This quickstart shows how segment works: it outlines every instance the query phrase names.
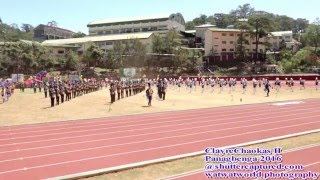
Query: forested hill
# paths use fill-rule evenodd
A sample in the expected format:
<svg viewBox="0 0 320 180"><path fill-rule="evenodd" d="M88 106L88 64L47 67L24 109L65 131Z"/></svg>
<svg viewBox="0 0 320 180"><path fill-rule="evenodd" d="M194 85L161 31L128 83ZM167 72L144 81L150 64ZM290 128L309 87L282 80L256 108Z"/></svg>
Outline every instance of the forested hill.
<svg viewBox="0 0 320 180"><path fill-rule="evenodd" d="M212 15L206 16L208 15L201 15L186 23L186 29L189 30L194 29L194 27L202 24L209 23L213 24L220 28L225 28L230 25L235 25L239 19L245 18L248 19L253 18L256 16L263 16L267 18L272 22L271 26L273 31L288 31L292 30L294 33L298 33L300 31L304 32L310 22L304 18L299 18L295 19L284 15L279 15L268 12L262 11L256 11L255 8L250 6L250 4L239 5L236 9L230 11L228 14L220 13L216 13Z"/></svg>

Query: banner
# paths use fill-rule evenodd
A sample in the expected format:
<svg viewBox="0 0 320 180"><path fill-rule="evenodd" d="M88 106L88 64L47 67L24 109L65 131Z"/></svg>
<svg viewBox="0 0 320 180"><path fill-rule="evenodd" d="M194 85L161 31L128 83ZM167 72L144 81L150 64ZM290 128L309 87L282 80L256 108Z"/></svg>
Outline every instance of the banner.
<svg viewBox="0 0 320 180"><path fill-rule="evenodd" d="M124 68L123 71L124 76L127 77L132 77L136 75L136 69L134 68Z"/></svg>
<svg viewBox="0 0 320 180"><path fill-rule="evenodd" d="M12 82L23 82L24 80L24 75L22 74L12 74L11 76Z"/></svg>

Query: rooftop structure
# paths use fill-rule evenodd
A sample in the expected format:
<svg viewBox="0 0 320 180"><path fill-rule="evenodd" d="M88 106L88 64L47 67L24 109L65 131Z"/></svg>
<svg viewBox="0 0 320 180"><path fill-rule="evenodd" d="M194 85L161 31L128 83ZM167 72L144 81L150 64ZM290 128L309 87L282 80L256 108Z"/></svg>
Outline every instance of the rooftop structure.
<svg viewBox="0 0 320 180"><path fill-rule="evenodd" d="M185 31L185 21L183 17L180 13L176 13L170 15L137 17L113 19L97 20L90 22L87 26L89 29L89 35L92 36L102 35L115 34L131 33L146 32L166 32L169 30L174 29L178 31Z"/></svg>

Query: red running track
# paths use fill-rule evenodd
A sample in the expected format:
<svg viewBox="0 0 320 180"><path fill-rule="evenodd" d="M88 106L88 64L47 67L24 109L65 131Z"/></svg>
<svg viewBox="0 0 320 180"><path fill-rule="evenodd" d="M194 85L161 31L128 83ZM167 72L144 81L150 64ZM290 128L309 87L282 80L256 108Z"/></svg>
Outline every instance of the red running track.
<svg viewBox="0 0 320 180"><path fill-rule="evenodd" d="M57 123L39 124L20 126L15 126L0 128L0 179L43 179L107 168L173 156L200 151L209 146L220 147L253 141L311 130L320 129L320 103L319 99L310 99L301 104L294 104L282 106L276 106L269 103L261 104L226 107L161 113L87 120L69 121Z"/></svg>
<svg viewBox="0 0 320 180"><path fill-rule="evenodd" d="M283 164L299 165L303 165L303 171L299 170L295 172L307 172L309 171L314 173L318 173L318 178L320 178L320 158L319 154L320 150L320 144L314 144L306 146L305 146L289 150L283 153L282 152L283 158ZM203 169L199 169L201 170L198 170L177 175L162 179L163 180L176 180L180 179L187 180L200 180L211 179L206 177L204 173L205 173ZM294 172L292 171L277 171L280 172ZM277 180L277 178L269 178L272 179ZM226 178L220 178L223 179L228 179ZM307 178L310 179L312 178Z"/></svg>

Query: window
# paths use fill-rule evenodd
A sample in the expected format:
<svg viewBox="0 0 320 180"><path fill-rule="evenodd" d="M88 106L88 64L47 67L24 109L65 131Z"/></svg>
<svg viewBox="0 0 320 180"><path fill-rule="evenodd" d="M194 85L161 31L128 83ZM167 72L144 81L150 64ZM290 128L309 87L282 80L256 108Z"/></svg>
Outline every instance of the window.
<svg viewBox="0 0 320 180"><path fill-rule="evenodd" d="M151 27L151 29L149 30L153 31L157 31L159 29L156 27Z"/></svg>
<svg viewBox="0 0 320 180"><path fill-rule="evenodd" d="M105 45L113 45L113 42L111 41L107 41L106 40Z"/></svg>
<svg viewBox="0 0 320 180"><path fill-rule="evenodd" d="M220 45L215 45L213 46L218 47Z"/></svg>
<svg viewBox="0 0 320 180"><path fill-rule="evenodd" d="M240 34L237 34L238 37L240 37Z"/></svg>
<svg viewBox="0 0 320 180"><path fill-rule="evenodd" d="M279 38L280 39L282 39L281 35Z"/></svg>
<svg viewBox="0 0 320 180"><path fill-rule="evenodd" d="M230 52L233 52L234 50L235 49L230 49Z"/></svg>
<svg viewBox="0 0 320 180"><path fill-rule="evenodd" d="M143 28L142 31L145 31L143 32L148 31L149 31L149 28Z"/></svg>
<svg viewBox="0 0 320 180"><path fill-rule="evenodd" d="M119 34L119 30L113 30L113 34Z"/></svg>
<svg viewBox="0 0 320 180"><path fill-rule="evenodd" d="M222 44L226 44L226 41L222 41Z"/></svg>
<svg viewBox="0 0 320 180"><path fill-rule="evenodd" d="M104 46L106 44L103 42L98 42L98 44L97 42L98 46Z"/></svg>
<svg viewBox="0 0 320 180"><path fill-rule="evenodd" d="M132 31L132 29L128 29L127 28L126 33L131 33Z"/></svg>
<svg viewBox="0 0 320 180"><path fill-rule="evenodd" d="M234 41L230 41L230 44L234 44Z"/></svg>
<svg viewBox="0 0 320 180"><path fill-rule="evenodd" d="M111 34L111 31L105 31L105 34Z"/></svg>
<svg viewBox="0 0 320 180"><path fill-rule="evenodd" d="M64 50L58 50L58 54L64 54Z"/></svg>
<svg viewBox="0 0 320 180"><path fill-rule="evenodd" d="M245 34L245 37L248 37L249 35L250 34Z"/></svg>
<svg viewBox="0 0 320 180"><path fill-rule="evenodd" d="M292 37L289 36L285 36L285 39L290 39Z"/></svg>
<svg viewBox="0 0 320 180"><path fill-rule="evenodd" d="M253 49L251 50L255 52L256 50L257 49Z"/></svg>
<svg viewBox="0 0 320 180"><path fill-rule="evenodd" d="M245 50L248 52L251 50L247 49Z"/></svg>
<svg viewBox="0 0 320 180"><path fill-rule="evenodd" d="M222 33L222 36L226 36L226 33Z"/></svg>
<svg viewBox="0 0 320 180"><path fill-rule="evenodd" d="M234 34L232 33L230 33L230 36L234 36Z"/></svg>
<svg viewBox="0 0 320 180"><path fill-rule="evenodd" d="M133 32L140 32L140 29L138 28L133 30L135 31Z"/></svg>
<svg viewBox="0 0 320 180"><path fill-rule="evenodd" d="M220 39L218 37L214 37L214 39Z"/></svg>
<svg viewBox="0 0 320 180"><path fill-rule="evenodd" d="M226 52L226 49L222 49L223 52Z"/></svg>

